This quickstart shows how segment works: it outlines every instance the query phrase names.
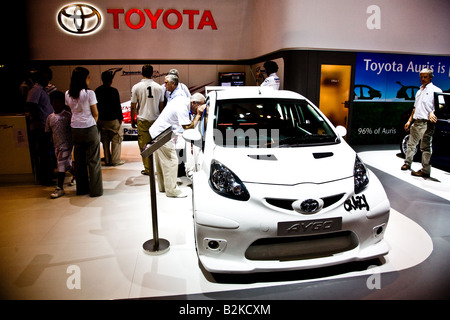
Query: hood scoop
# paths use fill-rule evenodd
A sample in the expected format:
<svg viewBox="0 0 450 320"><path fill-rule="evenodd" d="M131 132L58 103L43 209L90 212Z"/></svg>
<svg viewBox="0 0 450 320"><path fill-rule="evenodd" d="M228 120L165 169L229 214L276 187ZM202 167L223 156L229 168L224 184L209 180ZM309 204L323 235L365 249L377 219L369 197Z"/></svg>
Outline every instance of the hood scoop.
<svg viewBox="0 0 450 320"><path fill-rule="evenodd" d="M278 160L275 155L271 154L266 154L268 155L248 155L249 158L257 160L263 160L276 161Z"/></svg>
<svg viewBox="0 0 450 320"><path fill-rule="evenodd" d="M320 159L324 158L331 157L334 155L332 152L322 152L320 153L313 153L313 157L316 159Z"/></svg>

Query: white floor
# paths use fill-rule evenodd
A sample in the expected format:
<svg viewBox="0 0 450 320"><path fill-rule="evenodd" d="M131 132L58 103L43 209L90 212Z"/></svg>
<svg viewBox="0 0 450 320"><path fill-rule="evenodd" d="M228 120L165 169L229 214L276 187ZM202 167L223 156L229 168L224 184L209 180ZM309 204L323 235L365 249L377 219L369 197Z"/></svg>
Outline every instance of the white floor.
<svg viewBox="0 0 450 320"><path fill-rule="evenodd" d="M141 245L153 237L150 203L149 178L140 174L142 167L136 141L123 142L122 158L127 162L120 167L103 167L104 196L96 198L75 195L75 187L67 187L65 196L54 200L49 197L54 188L32 185L0 186L0 299L118 299L165 296L206 292L221 291L288 284L294 282L278 282L246 284L217 283L199 268L194 246L191 197L180 199L167 198L164 194L157 193L159 230L159 236L170 241L170 249L167 253L157 256L145 254ZM400 213L392 211L390 222L385 236L391 248L384 264L377 271L383 272L408 268L420 263L430 255L433 249L431 239L421 227ZM450 197L450 174L437 170L432 171L432 178L439 179L439 184L412 177L399 169L403 161L396 156L397 150L384 150L360 152L363 161L422 187L431 189L446 199ZM344 277L374 273L373 269L338 275ZM185 179L181 188L191 196L191 191Z"/></svg>
<svg viewBox="0 0 450 320"><path fill-rule="evenodd" d="M398 146L387 145L389 146L367 146L362 148L362 150L368 148L372 151L362 151L358 152L362 160L366 163L407 182L450 201L450 173L434 168L431 169L430 179L425 179L418 177L411 176L411 171L402 171L400 169L404 162L404 160L398 156L399 152ZM417 162L412 163L411 170L417 171L421 169L421 164Z"/></svg>

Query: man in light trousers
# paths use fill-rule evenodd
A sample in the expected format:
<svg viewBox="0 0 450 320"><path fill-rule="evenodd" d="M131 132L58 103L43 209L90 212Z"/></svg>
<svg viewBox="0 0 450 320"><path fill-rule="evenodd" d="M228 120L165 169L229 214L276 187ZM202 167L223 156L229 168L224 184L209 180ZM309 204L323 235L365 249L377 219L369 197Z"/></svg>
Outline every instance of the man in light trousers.
<svg viewBox="0 0 450 320"><path fill-rule="evenodd" d="M432 138L435 128L435 124L437 121L437 117L435 116L434 97L434 92L442 93L441 89L434 85L431 81L433 77L433 72L429 69L425 68L420 71L420 78L422 86L416 95L414 108L411 115L404 127L406 131L410 131L410 137L407 146L406 158L401 170L410 170L417 145L420 141L420 149L422 153L422 168L418 171L412 171L411 174L418 177L430 178L431 166L430 162L432 153Z"/></svg>
<svg viewBox="0 0 450 320"><path fill-rule="evenodd" d="M167 197L176 198L182 198L188 196L178 188L177 183L178 159L173 140L178 138L177 133L183 130L194 128L199 122L206 107L205 102L205 98L201 93L196 93L189 98L185 96L179 96L169 102L158 118L150 128L150 134L153 139L166 129L171 127L173 131L172 139L159 148L154 154L158 185L160 192L165 192ZM173 81L173 76L166 76L166 85ZM191 111L194 116L192 120L190 116Z"/></svg>

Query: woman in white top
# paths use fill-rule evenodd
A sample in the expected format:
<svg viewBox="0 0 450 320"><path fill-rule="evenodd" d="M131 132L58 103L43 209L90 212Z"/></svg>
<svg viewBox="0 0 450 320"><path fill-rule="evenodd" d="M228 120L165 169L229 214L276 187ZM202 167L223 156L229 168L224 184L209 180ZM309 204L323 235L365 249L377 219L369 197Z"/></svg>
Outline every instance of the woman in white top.
<svg viewBox="0 0 450 320"><path fill-rule="evenodd" d="M69 90L65 94L66 105L70 107L72 114L71 124L74 149L74 165L76 181L76 191L77 195L89 194L91 197L102 196L103 190L100 151L100 144L97 126L98 115L96 95L94 91L88 89L90 79L88 70L82 67L77 67L73 71Z"/></svg>

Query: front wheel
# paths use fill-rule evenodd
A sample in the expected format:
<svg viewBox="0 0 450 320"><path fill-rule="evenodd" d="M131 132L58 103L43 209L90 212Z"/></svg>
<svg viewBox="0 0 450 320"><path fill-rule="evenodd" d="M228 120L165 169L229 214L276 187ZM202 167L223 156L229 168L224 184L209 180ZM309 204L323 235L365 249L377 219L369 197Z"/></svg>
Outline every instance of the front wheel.
<svg viewBox="0 0 450 320"><path fill-rule="evenodd" d="M403 157L406 157L407 150L407 146L410 136L409 134L406 134L402 140L400 144L400 150ZM416 147L414 153L414 160L420 160L421 154L419 146L420 146L420 142L419 142Z"/></svg>

